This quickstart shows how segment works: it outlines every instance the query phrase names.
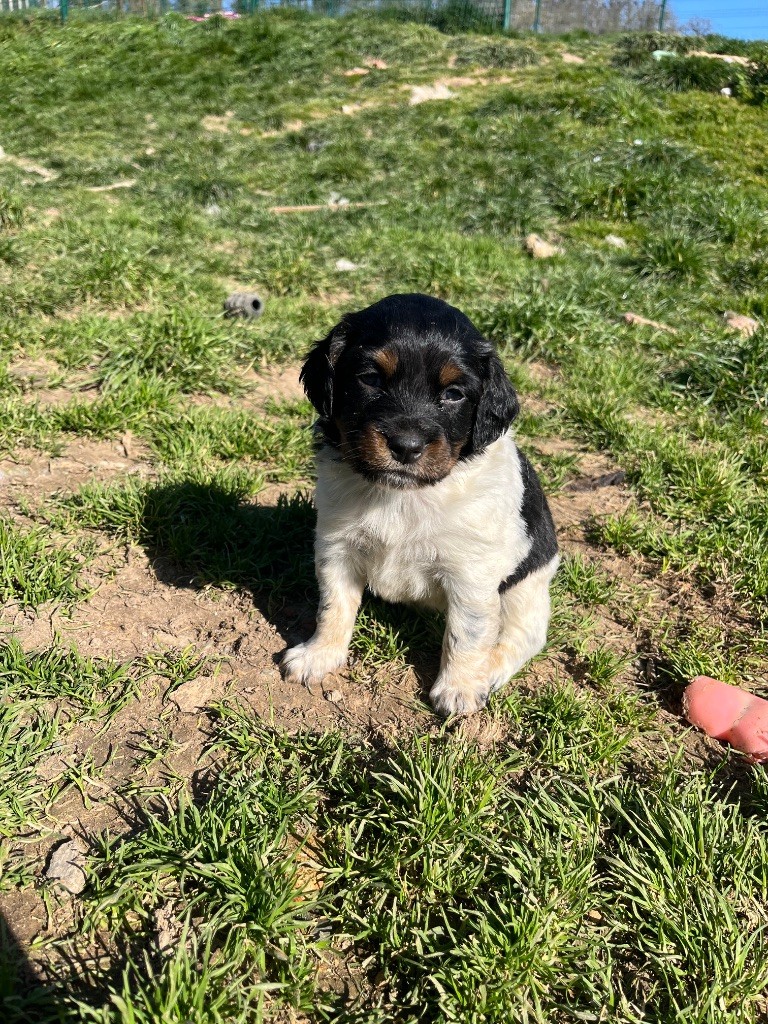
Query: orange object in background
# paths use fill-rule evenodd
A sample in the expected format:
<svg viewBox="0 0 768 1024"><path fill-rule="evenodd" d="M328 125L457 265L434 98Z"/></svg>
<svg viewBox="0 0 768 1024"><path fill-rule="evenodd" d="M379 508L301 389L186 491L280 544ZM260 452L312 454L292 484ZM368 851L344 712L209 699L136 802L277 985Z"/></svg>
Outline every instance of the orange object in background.
<svg viewBox="0 0 768 1024"><path fill-rule="evenodd" d="M683 696L683 712L688 721L716 739L726 741L755 761L768 760L768 701L744 690L705 676L695 678L685 690Z"/></svg>

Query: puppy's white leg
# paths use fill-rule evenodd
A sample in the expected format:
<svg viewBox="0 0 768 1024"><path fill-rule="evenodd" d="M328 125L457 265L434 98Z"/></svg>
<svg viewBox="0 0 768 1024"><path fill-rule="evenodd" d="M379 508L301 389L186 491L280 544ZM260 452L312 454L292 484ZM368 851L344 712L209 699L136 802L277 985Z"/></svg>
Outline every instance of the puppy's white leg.
<svg viewBox="0 0 768 1024"><path fill-rule="evenodd" d="M333 548L317 554L316 569L320 592L320 599L316 630L311 639L288 650L282 660L282 670L287 680L305 683L319 682L326 675L336 670L345 663L357 613L362 597L364 583L344 548Z"/></svg>
<svg viewBox="0 0 768 1024"><path fill-rule="evenodd" d="M497 591L480 597L475 593L469 597L466 588L463 593L448 594L448 607L440 673L430 693L430 699L436 711L443 716L472 713L485 705L489 694L488 661L491 650L498 640L500 627L500 597Z"/></svg>
<svg viewBox="0 0 768 1024"><path fill-rule="evenodd" d="M550 613L550 584L559 563L559 555L501 595L501 629L498 643L490 654L489 663L489 675L490 693L498 690L532 658L542 650L546 642Z"/></svg>

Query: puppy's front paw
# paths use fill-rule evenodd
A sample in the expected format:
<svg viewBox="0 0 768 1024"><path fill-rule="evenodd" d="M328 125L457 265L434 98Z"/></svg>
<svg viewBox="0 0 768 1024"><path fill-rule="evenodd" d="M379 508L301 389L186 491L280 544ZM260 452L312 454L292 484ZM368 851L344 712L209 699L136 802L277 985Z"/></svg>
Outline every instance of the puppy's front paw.
<svg viewBox="0 0 768 1024"><path fill-rule="evenodd" d="M471 714L481 709L486 705L488 698L488 691L485 685L460 684L444 681L438 678L430 693L430 699L436 713L443 717Z"/></svg>
<svg viewBox="0 0 768 1024"><path fill-rule="evenodd" d="M333 648L320 646L309 641L298 645L286 651L281 663L281 669L287 681L306 684L319 683L325 676L337 670L345 664L347 653L346 649Z"/></svg>

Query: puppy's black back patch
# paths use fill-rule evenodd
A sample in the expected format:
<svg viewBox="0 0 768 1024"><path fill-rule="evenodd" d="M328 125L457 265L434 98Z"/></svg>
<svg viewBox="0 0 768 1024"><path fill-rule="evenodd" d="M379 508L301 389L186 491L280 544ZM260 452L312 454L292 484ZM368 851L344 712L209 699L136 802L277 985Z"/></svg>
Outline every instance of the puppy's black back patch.
<svg viewBox="0 0 768 1024"><path fill-rule="evenodd" d="M530 462L523 453L519 451L523 485L523 498L521 510L521 516L525 524L526 531L532 542L529 552L513 572L499 584L499 592L503 593L552 560L558 552L558 545L555 527L549 507L538 477Z"/></svg>

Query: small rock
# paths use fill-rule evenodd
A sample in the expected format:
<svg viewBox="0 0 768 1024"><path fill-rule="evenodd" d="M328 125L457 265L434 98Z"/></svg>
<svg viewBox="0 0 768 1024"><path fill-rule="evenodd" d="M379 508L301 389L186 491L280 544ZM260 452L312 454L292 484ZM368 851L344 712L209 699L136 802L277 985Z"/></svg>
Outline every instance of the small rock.
<svg viewBox="0 0 768 1024"><path fill-rule="evenodd" d="M352 262L350 259L342 259L336 259L336 269L341 271L346 272L357 269L357 264Z"/></svg>
<svg viewBox="0 0 768 1024"><path fill-rule="evenodd" d="M529 254L537 259L544 259L553 257L559 255L563 255L564 250L560 246L554 245L541 238L538 234L532 233L525 238L525 247Z"/></svg>
<svg viewBox="0 0 768 1024"><path fill-rule="evenodd" d="M612 234L608 234L604 240L607 244L619 249L623 249L627 248L626 240L619 236Z"/></svg>
<svg viewBox="0 0 768 1024"><path fill-rule="evenodd" d="M731 87L724 87L720 89L720 94L726 97L731 97L733 94Z"/></svg>
<svg viewBox="0 0 768 1024"><path fill-rule="evenodd" d="M440 100L446 100L454 98L455 93L451 92L444 83L436 83L435 85L417 86L412 86L409 102L410 105L417 105L427 101Z"/></svg>
<svg viewBox="0 0 768 1024"><path fill-rule="evenodd" d="M340 703L343 699L343 694L341 690L335 689L324 692L324 696L326 700L332 703Z"/></svg>
<svg viewBox="0 0 768 1024"><path fill-rule="evenodd" d="M154 910L153 921L157 937L157 947L161 954L169 954L177 943L183 931L183 926L174 915L172 905L167 903L165 906Z"/></svg>
<svg viewBox="0 0 768 1024"><path fill-rule="evenodd" d="M224 302L224 311L226 316L233 317L240 316L250 318L256 318L262 315L264 307L264 301L256 292L237 292L230 295Z"/></svg>
<svg viewBox="0 0 768 1024"><path fill-rule="evenodd" d="M760 327L759 321L745 315L731 311L727 311L724 315L728 326L737 331L745 337L751 337Z"/></svg>
<svg viewBox="0 0 768 1024"><path fill-rule="evenodd" d="M86 860L84 849L77 840L69 840L58 846L51 854L46 871L45 876L48 880L55 882L72 894L79 894L86 886L86 876L84 868Z"/></svg>
<svg viewBox="0 0 768 1024"><path fill-rule="evenodd" d="M213 697L214 693L213 676L201 676L180 686L170 694L169 700L176 705L180 712L184 714L195 714L207 706Z"/></svg>
<svg viewBox="0 0 768 1024"><path fill-rule="evenodd" d="M358 269L358 265L348 259L340 258L335 263L336 270L342 272L351 272Z"/></svg>

